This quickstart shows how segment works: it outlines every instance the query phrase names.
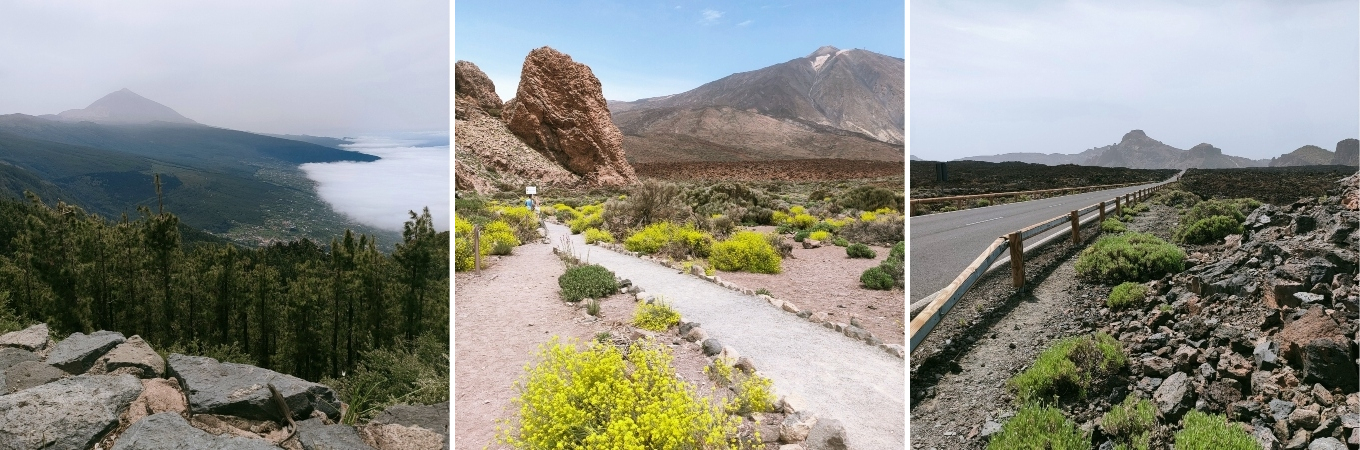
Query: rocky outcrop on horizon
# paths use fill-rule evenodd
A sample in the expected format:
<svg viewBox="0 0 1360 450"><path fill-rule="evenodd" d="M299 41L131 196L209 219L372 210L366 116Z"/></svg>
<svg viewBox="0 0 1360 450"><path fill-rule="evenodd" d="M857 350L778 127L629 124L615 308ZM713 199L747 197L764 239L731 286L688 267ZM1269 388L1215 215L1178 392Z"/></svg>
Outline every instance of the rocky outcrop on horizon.
<svg viewBox="0 0 1360 450"><path fill-rule="evenodd" d="M502 115L508 129L526 144L591 184L602 185L623 185L637 183L637 178L632 167L624 157L623 136L613 122L599 81L588 66L572 60L570 56L548 47L542 47L531 51L524 61L516 97L504 107Z"/></svg>
<svg viewBox="0 0 1360 450"><path fill-rule="evenodd" d="M573 186L582 179L525 144L507 128L506 124L500 119L504 106L497 94L493 83L474 63L459 60L455 65L455 162L454 178L456 190L469 190L484 194L500 191L521 191L525 185L546 186Z"/></svg>
<svg viewBox="0 0 1360 450"><path fill-rule="evenodd" d="M1268 165L1272 167L1304 166L1313 165L1324 165L1331 164L1336 157L1332 152L1314 145L1306 145L1293 151L1272 159Z"/></svg>
<svg viewBox="0 0 1360 450"><path fill-rule="evenodd" d="M745 161L830 158L893 161L903 161L905 122L905 60L859 49L845 50L825 46L806 56L757 70L734 74L683 93L628 102L612 101L608 104L622 133L630 162Z"/></svg>
<svg viewBox="0 0 1360 450"><path fill-rule="evenodd" d="M0 336L0 449L170 449L193 448L216 449L312 449L329 448L391 450L448 448L447 403L428 406L396 405L367 424L352 426L338 423L347 407L330 387L254 366L223 362L206 357L171 354L164 359L139 336L126 337L116 332L75 333L54 344L44 323ZM283 403L297 425L290 426L279 403ZM444 416L444 422L432 418Z"/></svg>
<svg viewBox="0 0 1360 450"><path fill-rule="evenodd" d="M1360 140L1353 138L1341 140L1336 145L1336 150L1334 153L1334 158L1330 163L1336 165L1360 166Z"/></svg>
<svg viewBox="0 0 1360 450"><path fill-rule="evenodd" d="M1182 150L1153 139L1141 130L1135 129L1125 134L1117 144L1089 149L1077 154L1066 154L1012 153L960 158L966 160L993 162L1013 161L1051 165L1070 164L1106 167L1124 167L1138 169L1174 169L1197 168L1209 169L1255 167L1262 167L1268 165L1269 160L1256 160L1224 154L1222 150L1207 143L1201 143L1188 150Z"/></svg>

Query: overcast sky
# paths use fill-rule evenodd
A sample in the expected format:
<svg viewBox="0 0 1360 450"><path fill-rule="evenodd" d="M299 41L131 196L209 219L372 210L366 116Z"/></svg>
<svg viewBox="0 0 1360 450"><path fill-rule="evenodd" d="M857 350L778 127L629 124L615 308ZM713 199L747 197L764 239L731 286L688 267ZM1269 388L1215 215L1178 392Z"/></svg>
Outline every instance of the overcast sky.
<svg viewBox="0 0 1360 450"><path fill-rule="evenodd" d="M458 0L455 9L455 59L474 62L491 78L502 101L514 97L524 58L533 49L548 45L589 66L601 83L606 99L626 101L680 93L734 73L754 70L806 56L825 44L843 49L860 48L899 58L905 57L905 9L903 0L825 2L816 0L756 2L595 0L572 0L547 2Z"/></svg>
<svg viewBox="0 0 1360 450"><path fill-rule="evenodd" d="M125 87L203 124L249 131L339 136L404 131L448 130L449 117L449 2L445 0L406 0L390 2L339 0L316 1L238 0L223 2L189 2L173 0L92 1L17 0L0 2L0 97L0 113L51 114L85 106L105 95Z"/></svg>
<svg viewBox="0 0 1360 450"><path fill-rule="evenodd" d="M1333 151L1338 140L1360 137L1360 2L1353 0L1319 1L1141 1L1137 2L993 1L935 1L912 1L910 20L910 154L926 159L948 160L966 156L1018 152L1073 153L1117 142L1130 129L1142 129L1152 138L1183 150L1205 141L1229 154L1257 159L1277 156L1310 143Z"/></svg>

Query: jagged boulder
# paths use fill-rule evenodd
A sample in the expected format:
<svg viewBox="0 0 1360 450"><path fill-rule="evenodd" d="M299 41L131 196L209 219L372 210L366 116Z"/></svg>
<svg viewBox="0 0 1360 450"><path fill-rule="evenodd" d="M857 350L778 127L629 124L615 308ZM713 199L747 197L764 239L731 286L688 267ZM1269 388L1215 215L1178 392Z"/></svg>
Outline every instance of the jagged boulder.
<svg viewBox="0 0 1360 450"><path fill-rule="evenodd" d="M0 396L0 449L89 449L118 424L119 416L140 393L143 387L137 378L127 375L116 376L104 375L84 375L63 379L12 394Z"/></svg>
<svg viewBox="0 0 1360 450"><path fill-rule="evenodd" d="M374 450L371 446L364 442L352 426L340 424L327 425L318 418L314 418L297 423L297 431L296 438L304 450Z"/></svg>
<svg viewBox="0 0 1360 450"><path fill-rule="evenodd" d="M515 99L507 104L502 115L510 131L531 147L589 182L604 185L634 184L637 179L632 167L624 158L623 136L612 120L598 80L588 66L575 62L567 55L548 47L532 50L524 62Z"/></svg>
<svg viewBox="0 0 1360 450"><path fill-rule="evenodd" d="M35 352L45 349L50 341L48 328L45 323L32 326L26 329L5 334L0 336L0 347L12 347Z"/></svg>
<svg viewBox="0 0 1360 450"><path fill-rule="evenodd" d="M431 405L395 405L386 409L372 420L372 423L381 423L420 427L435 432L444 436L445 443L444 448L448 449L449 437L449 401Z"/></svg>
<svg viewBox="0 0 1360 450"><path fill-rule="evenodd" d="M141 380L143 389L140 395L133 401L124 417L124 424L134 423L145 417L161 413L168 412L183 414L188 412L188 405L177 381L173 379L154 378Z"/></svg>
<svg viewBox="0 0 1360 450"><path fill-rule="evenodd" d="M443 447L447 449L448 441L444 436L432 431L416 426L408 426L396 424L387 424L371 423L362 427L358 431L363 441L378 450L425 450Z"/></svg>
<svg viewBox="0 0 1360 450"><path fill-rule="evenodd" d="M502 101L496 93L494 84L486 74L472 62L459 60L455 64L455 118L460 119L471 118L475 112L482 112L495 116L499 115L503 106Z"/></svg>
<svg viewBox="0 0 1360 450"><path fill-rule="evenodd" d="M39 361L23 361L0 372L0 395L7 393L16 392L48 383L67 375L65 371Z"/></svg>
<svg viewBox="0 0 1360 450"><path fill-rule="evenodd" d="M40 358L32 352L18 348L0 347L0 374L3 374L6 369L25 361L40 361Z"/></svg>
<svg viewBox="0 0 1360 450"><path fill-rule="evenodd" d="M158 378L163 376L165 372L165 360L157 353L139 336L134 335L126 341L111 350L101 358L106 368L110 372L122 367L130 367L138 369L143 373L143 378Z"/></svg>
<svg viewBox="0 0 1360 450"><path fill-rule="evenodd" d="M83 374L93 366L101 356L126 340L121 333L110 331L97 331L89 335L77 332L70 335L55 346L47 358L47 363L72 374Z"/></svg>
<svg viewBox="0 0 1360 450"><path fill-rule="evenodd" d="M176 413L166 412L152 415L135 423L121 434L114 445L112 450L176 450L181 449L232 450L276 449L279 448L262 439L253 439L235 436L216 436L193 427L182 417Z"/></svg>
<svg viewBox="0 0 1360 450"><path fill-rule="evenodd" d="M1352 138L1342 140L1337 143L1332 164L1355 166L1360 165L1360 140Z"/></svg>
<svg viewBox="0 0 1360 450"><path fill-rule="evenodd" d="M319 411L333 420L338 420L340 403L334 390L326 386L292 376L253 366L222 362L206 357L171 354L167 360L168 374L179 378L184 386L191 410L195 414L208 413L234 416L256 420L278 420L282 417L272 398L268 385L272 384L284 398L295 419L304 419L310 417L313 411Z"/></svg>

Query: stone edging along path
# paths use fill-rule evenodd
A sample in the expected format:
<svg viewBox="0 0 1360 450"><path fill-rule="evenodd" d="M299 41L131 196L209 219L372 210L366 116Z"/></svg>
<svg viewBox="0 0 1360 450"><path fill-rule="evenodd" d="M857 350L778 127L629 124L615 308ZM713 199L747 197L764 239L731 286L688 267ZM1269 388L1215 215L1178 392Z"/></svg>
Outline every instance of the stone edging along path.
<svg viewBox="0 0 1360 450"><path fill-rule="evenodd" d="M753 290L722 280L718 275L710 276L704 274L703 267L695 265L686 272L682 262L658 258L635 252L628 251L623 245L615 243L590 244L622 254L657 263L677 270L684 274L694 276L724 288L762 299L776 308L840 333L846 336L882 350L898 358L905 359L905 347L897 344L888 344L861 327L856 318L852 316L848 324L828 320L828 312L805 310L789 301L775 298L769 295L758 294Z"/></svg>

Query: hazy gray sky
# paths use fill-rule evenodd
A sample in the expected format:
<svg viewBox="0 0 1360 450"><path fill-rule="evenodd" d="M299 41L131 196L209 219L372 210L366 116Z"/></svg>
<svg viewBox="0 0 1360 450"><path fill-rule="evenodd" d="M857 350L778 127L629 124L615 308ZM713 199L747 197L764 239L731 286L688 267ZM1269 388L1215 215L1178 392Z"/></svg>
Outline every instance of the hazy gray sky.
<svg viewBox="0 0 1360 450"><path fill-rule="evenodd" d="M0 61L0 113L50 114L84 106L109 93L125 87L203 124L250 131L338 136L388 132L447 130L449 119L449 0L407 0L392 2L340 0L314 1L236 0L225 2L190 2L170 0L84 1L19 0L0 2Z"/></svg>
<svg viewBox="0 0 1360 450"><path fill-rule="evenodd" d="M1310 143L1333 151L1337 141L1360 135L1360 3L1353 0L1319 1L1025 1L934 1L912 1L910 13L910 154L926 159L947 160L965 156L1018 152L1073 153L1117 142L1130 129L1142 129L1151 137L1183 150L1205 141L1231 154L1256 159L1274 157Z"/></svg>

